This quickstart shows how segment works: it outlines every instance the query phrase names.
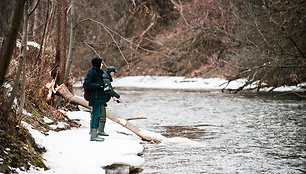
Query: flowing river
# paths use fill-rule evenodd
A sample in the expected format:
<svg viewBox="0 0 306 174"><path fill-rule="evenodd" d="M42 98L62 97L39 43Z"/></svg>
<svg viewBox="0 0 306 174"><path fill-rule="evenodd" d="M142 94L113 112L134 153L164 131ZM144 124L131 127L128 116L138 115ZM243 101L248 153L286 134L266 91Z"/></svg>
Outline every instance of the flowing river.
<svg viewBox="0 0 306 174"><path fill-rule="evenodd" d="M254 94L227 94L216 91L159 90L155 89L121 89L116 90L122 96L127 103L109 102L109 106L116 115L124 118L145 116L158 118L158 120L132 120L133 124L143 129L158 133L166 137L166 140L158 144L145 143L146 149L144 154L145 162L142 174L189 174L207 173L211 174L226 173L306 173L306 101L276 93Z"/></svg>
<svg viewBox="0 0 306 174"><path fill-rule="evenodd" d="M216 91L195 91L173 90L127 89L116 89L122 95L126 102L125 104L118 104L110 101L110 106L117 115L124 118L144 116L149 117L157 117L159 120L136 120L132 122L140 128L162 134L168 140L159 144L146 144L146 150L144 154L145 161L143 174L163 173L179 174L194 173L306 173L306 167L306 101L283 96L279 93L269 94L227 94Z"/></svg>

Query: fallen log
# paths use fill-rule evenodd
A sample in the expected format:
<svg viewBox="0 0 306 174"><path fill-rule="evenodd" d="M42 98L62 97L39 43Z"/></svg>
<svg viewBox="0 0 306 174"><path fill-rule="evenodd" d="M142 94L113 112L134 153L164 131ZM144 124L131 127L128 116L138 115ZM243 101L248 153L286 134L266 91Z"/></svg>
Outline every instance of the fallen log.
<svg viewBox="0 0 306 174"><path fill-rule="evenodd" d="M128 121L127 119L121 118L108 111L107 114L107 118L125 127L143 139L143 140L148 141L152 143L160 142L161 140L161 139L147 135L146 133ZM63 83L62 85L61 85L55 89L57 95L59 95L68 100L73 104L80 105L86 108L91 110L91 108L86 100L82 98L74 96Z"/></svg>
<svg viewBox="0 0 306 174"><path fill-rule="evenodd" d="M161 139L154 137L152 137L148 135L140 129L131 123L126 119L115 116L112 112L108 111L107 114L107 118L108 118L117 123L125 127L136 134L137 135L143 139L143 140L148 141L152 143L160 142L161 140Z"/></svg>
<svg viewBox="0 0 306 174"><path fill-rule="evenodd" d="M155 117L130 117L132 118L127 118L125 119L129 121L130 120L144 119L157 120L159 119Z"/></svg>
<svg viewBox="0 0 306 174"><path fill-rule="evenodd" d="M55 94L57 94L61 96L69 101L70 101L70 103L83 106L84 107L91 110L91 106L88 105L88 101L85 100L85 99L78 97L74 96L69 90L66 86L67 85L63 84L59 86L55 89Z"/></svg>

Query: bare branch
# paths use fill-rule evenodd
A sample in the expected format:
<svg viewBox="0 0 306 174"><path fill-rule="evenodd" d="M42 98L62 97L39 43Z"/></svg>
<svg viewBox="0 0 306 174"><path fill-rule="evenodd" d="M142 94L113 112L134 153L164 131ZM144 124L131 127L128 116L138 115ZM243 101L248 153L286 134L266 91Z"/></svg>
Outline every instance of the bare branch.
<svg viewBox="0 0 306 174"><path fill-rule="evenodd" d="M174 6L174 8L178 10L179 11L181 16L186 24L186 25L191 26L187 21L183 13L183 9L181 1L179 0L179 4L174 0L170 0Z"/></svg>
<svg viewBox="0 0 306 174"><path fill-rule="evenodd" d="M36 4L33 9L32 9L28 15L29 16L36 10L40 1L41 0L38 0Z"/></svg>
<svg viewBox="0 0 306 174"><path fill-rule="evenodd" d="M165 54L151 50L144 48L133 42L120 35L120 34L114 31L101 22L95 20L90 18L80 20L77 24L76 22L75 28L76 27L80 24L84 22L91 21L97 23L103 27L108 33L111 37L112 39L115 43L120 52L120 53L127 64L129 67L129 64L122 52L120 47L119 45L113 36L113 34L117 35L118 36L125 41L134 46L148 52L158 54L166 57L169 58L169 56ZM148 30L153 26L154 22L151 27L151 23L150 26L146 29ZM142 33L145 34L146 31Z"/></svg>

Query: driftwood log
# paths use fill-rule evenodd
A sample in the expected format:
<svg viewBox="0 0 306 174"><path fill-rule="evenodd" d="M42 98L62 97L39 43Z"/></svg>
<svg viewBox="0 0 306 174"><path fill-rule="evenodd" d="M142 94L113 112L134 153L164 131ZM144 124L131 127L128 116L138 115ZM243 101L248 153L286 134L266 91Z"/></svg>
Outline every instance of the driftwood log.
<svg viewBox="0 0 306 174"><path fill-rule="evenodd" d="M128 119L121 118L108 111L107 114L107 118L125 127L131 131L133 132L144 140L153 143L160 142L161 140L161 139L147 135L146 133L128 121ZM70 101L70 103L83 106L84 107L91 110L91 106L89 106L87 101L85 99L78 97L74 96L63 83L62 85L61 85L55 89L57 95L59 95Z"/></svg>

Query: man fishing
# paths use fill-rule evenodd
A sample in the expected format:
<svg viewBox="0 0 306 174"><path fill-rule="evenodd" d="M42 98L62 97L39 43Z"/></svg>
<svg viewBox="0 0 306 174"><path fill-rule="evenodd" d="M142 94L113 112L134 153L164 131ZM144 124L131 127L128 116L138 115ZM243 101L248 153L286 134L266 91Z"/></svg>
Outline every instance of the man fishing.
<svg viewBox="0 0 306 174"><path fill-rule="evenodd" d="M118 102L123 102L123 98L116 92L114 90L111 84L112 80L113 82L112 76L113 78L114 74L118 72L115 68L114 66L109 66L105 72L103 74L103 80L105 84L105 88L104 89L106 101L107 102L113 97L114 100ZM105 125L106 121L106 110L105 106L106 105L102 106L102 114L100 118L98 130L98 135L105 136L109 136L108 134L104 132Z"/></svg>

